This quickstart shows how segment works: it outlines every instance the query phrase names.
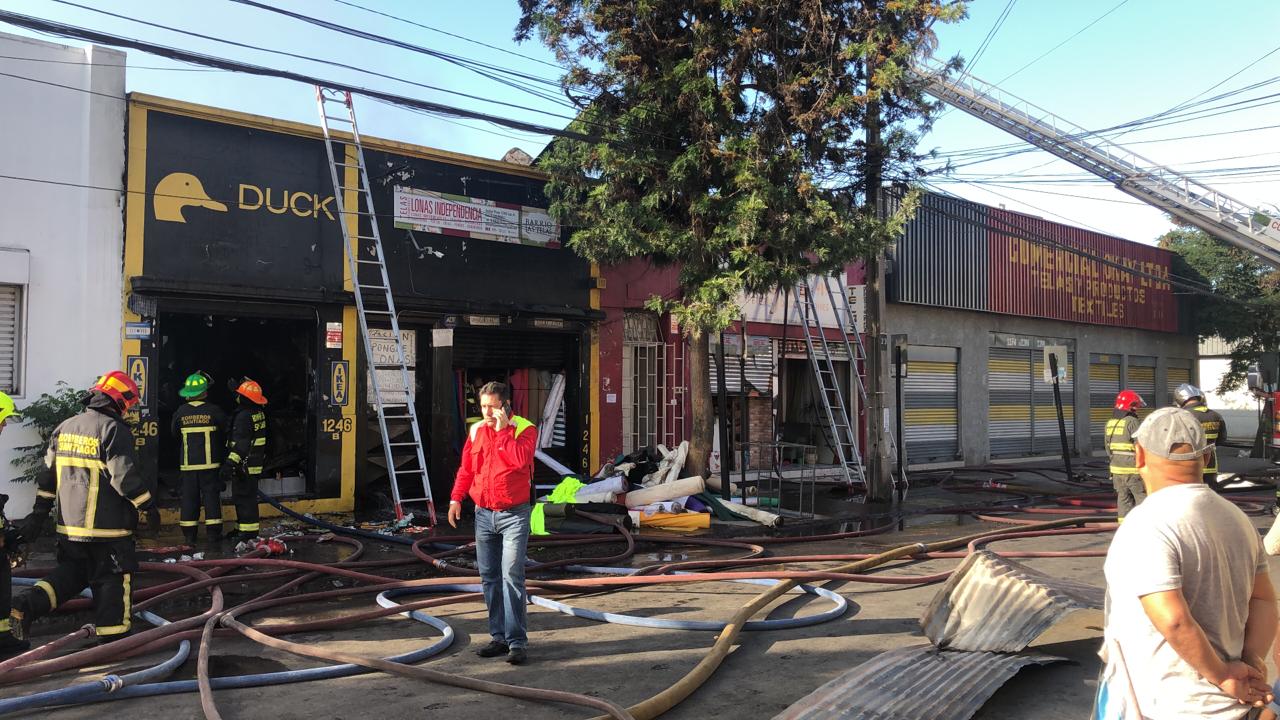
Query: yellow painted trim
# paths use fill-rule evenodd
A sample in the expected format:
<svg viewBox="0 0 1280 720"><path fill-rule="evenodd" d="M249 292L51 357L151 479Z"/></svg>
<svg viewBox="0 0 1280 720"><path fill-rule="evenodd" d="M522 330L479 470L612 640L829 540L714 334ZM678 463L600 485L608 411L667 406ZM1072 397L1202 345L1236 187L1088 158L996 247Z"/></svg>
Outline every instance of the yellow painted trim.
<svg viewBox="0 0 1280 720"><path fill-rule="evenodd" d="M590 435L589 472L593 472L600 467L601 420L600 399L600 337L599 322L594 322L590 330L589 387ZM590 263L590 275L593 280L592 287L589 292L589 307L593 310L598 310L602 307L601 290L597 287L599 283L596 279L602 277L598 263Z"/></svg>
<svg viewBox="0 0 1280 720"><path fill-rule="evenodd" d="M314 138L323 137L321 129L316 125L301 123L181 101L137 92L128 95L131 106L162 111L264 130ZM366 148L401 154L461 166L490 170L542 180L547 179L547 175L536 168L418 145L362 135L362 142ZM334 131L333 136L341 140L351 137L349 133Z"/></svg>
<svg viewBox="0 0 1280 720"><path fill-rule="evenodd" d="M354 510L355 479L356 473L356 433L360 423L356 411L357 406L362 404L355 392L349 392L349 400L342 409L342 417L351 419L352 431L342 433L340 452L340 494L336 501L330 500L302 501L306 503L334 503L332 511L347 512ZM343 310L343 346L342 357L348 364L350 371L348 379L349 386L356 386L355 379L358 366L357 345L358 320L355 306L346 306ZM300 510L296 504L285 504L297 512L315 512L316 510ZM272 508L268 508L274 512L279 512Z"/></svg>
<svg viewBox="0 0 1280 720"><path fill-rule="evenodd" d="M344 193L342 200L344 208L348 208L348 214L342 219L347 225L347 235L356 244L357 248L346 248L344 243L344 255L353 252L358 257L359 240L357 239L359 224L359 215L351 210L359 210L359 199L356 190L349 190ZM344 145L345 150L343 162L349 165L343 168L342 184L349 188L355 188L358 184L359 174L357 168L349 166L357 163L357 156L354 145ZM342 262L343 272L343 287L346 292L354 292L353 281L350 257L345 255Z"/></svg>
<svg viewBox="0 0 1280 720"><path fill-rule="evenodd" d="M128 302L132 279L143 274L144 225L148 199L146 172L148 110L144 107L130 102L128 107L127 190L125 201L124 255L122 292L122 322L138 322L142 318L130 310ZM141 341L136 339L122 339L121 367L125 367L128 356L141 354ZM124 337L123 324L120 329L120 337Z"/></svg>

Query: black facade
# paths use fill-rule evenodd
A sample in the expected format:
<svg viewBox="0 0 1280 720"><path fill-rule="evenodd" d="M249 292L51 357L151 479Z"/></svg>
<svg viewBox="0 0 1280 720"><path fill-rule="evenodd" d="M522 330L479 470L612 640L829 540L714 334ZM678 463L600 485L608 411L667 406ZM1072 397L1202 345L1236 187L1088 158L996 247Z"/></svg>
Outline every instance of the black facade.
<svg viewBox="0 0 1280 720"><path fill-rule="evenodd" d="M209 399L228 408L234 396L224 385L228 377L247 375L263 383L272 430L267 472L294 479L294 497L347 500L385 480L384 470L366 460L380 442L367 402L366 371L328 161L317 129L157 100L134 98L130 113L129 200L126 228L126 363L148 389L138 441L144 464L171 483L175 450L166 428L183 378L198 369L214 374L216 388ZM396 226L395 190L460 196L507 207L546 208L542 179L527 168L366 140L365 155L389 277L403 330L415 333L417 405L437 500L450 487L465 418L456 387L482 372L487 379L566 373L566 433L575 439L587 437L591 266L564 247L529 245ZM585 464L584 447L576 442L550 453L573 468ZM363 218L359 234L369 235L368 218ZM526 411L536 423L541 407Z"/></svg>

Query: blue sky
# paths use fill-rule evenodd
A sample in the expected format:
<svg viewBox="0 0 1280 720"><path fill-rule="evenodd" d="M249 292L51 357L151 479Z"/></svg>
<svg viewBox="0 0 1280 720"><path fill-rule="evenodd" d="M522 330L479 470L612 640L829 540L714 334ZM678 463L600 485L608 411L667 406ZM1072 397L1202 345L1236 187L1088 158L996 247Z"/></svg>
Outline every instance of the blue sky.
<svg viewBox="0 0 1280 720"><path fill-rule="evenodd" d="M1272 29L1280 26L1280 1L1234 0L1227 4L1185 0L976 0L962 23L939 28L939 56L972 58L1007 8L1006 18L971 71L981 79L1089 130L1108 127L1168 110L1195 97L1280 46ZM560 127L572 110L496 83L441 60L341 35L227 0L160 2L154 0L80 1L124 16L115 18L50 0L5 0L6 9L112 33L306 73ZM1001 158L1012 137L963 113L950 110L921 144L958 163L984 159L936 182L938 188L972 199L1149 243L1170 226L1160 213L1038 150ZM1126 133L1116 141L1152 160L1184 172L1252 206L1280 202L1280 129L1250 130L1279 123L1274 102L1260 99L1257 107L1223 107L1216 116L1195 120L1170 118L1164 127L1139 128ZM515 0L441 1L351 0L403 20L375 15L334 0L262 0L271 5L550 79L557 76L550 54L536 43L516 44L510 39L519 13ZM178 72L170 61L130 51L128 89L314 124L316 116L312 88L292 83L220 72ZM447 121L365 101L357 106L362 129L370 134L493 158L516 145L535 155L548 138L472 121ZM139 24L134 19L353 65L388 75L391 79L221 44ZM1207 97L1280 76L1279 51L1202 96ZM1221 105L1280 92L1279 82L1214 103ZM528 107L513 109L452 95L446 89ZM1026 69L1013 73L1105 14L1102 19ZM22 61L0 59L6 72L21 73ZM406 23L403 19L465 37L472 42ZM0 31L30 34L1 24ZM973 148L1000 148L975 155Z"/></svg>

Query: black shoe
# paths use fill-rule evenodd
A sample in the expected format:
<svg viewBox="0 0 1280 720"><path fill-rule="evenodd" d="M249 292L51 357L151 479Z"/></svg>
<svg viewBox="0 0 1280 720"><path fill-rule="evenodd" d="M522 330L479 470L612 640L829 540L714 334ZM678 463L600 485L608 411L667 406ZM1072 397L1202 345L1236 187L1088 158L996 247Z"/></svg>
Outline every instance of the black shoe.
<svg viewBox="0 0 1280 720"><path fill-rule="evenodd" d="M506 662L513 665L523 665L527 660L527 654L525 649L521 647L511 647L507 653Z"/></svg>
<svg viewBox="0 0 1280 720"><path fill-rule="evenodd" d="M2 661L23 653L30 649L29 641L25 640L19 640L10 632L0 633L0 661Z"/></svg>
<svg viewBox="0 0 1280 720"><path fill-rule="evenodd" d="M493 640L486 645L475 651L476 655L483 658L490 658L508 654L508 645L499 641Z"/></svg>

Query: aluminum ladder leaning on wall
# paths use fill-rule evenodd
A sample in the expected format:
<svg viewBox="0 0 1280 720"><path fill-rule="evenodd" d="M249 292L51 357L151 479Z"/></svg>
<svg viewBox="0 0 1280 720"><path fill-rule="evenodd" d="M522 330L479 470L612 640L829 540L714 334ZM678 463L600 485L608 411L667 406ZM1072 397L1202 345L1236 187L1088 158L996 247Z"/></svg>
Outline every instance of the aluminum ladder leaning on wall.
<svg viewBox="0 0 1280 720"><path fill-rule="evenodd" d="M921 63L907 70L908 78L921 85L924 91L953 106L1114 184L1117 189L1173 215L1237 247L1253 254L1273 266L1280 267L1280 220L1176 171L1159 165L1113 142L970 75L967 81L945 77L940 65Z"/></svg>
<svg viewBox="0 0 1280 720"><path fill-rule="evenodd" d="M817 385L823 431L835 455L847 486L866 485L866 475L857 435L857 428L853 425L832 359L831 348L819 315L810 281L806 278L792 287L793 297L798 309L807 352ZM847 324L847 297L843 306L831 302L837 320L836 324L853 367L852 375L862 398L858 416L865 412L866 392L856 364L862 360L862 355L855 355L849 342ZM830 296L832 278L820 275L817 283L826 285L826 291ZM838 295L845 296L842 288Z"/></svg>
<svg viewBox="0 0 1280 720"><path fill-rule="evenodd" d="M395 512L397 520L405 518L405 504L425 503L430 525L435 526L436 519L422 439L413 397L414 379L410 373L391 288L351 93L317 86L316 97L349 269L356 302L357 316L371 384ZM373 352L370 321L389 324L395 360L389 363L379 363ZM411 483L410 495L421 490L422 497L404 497L401 493L401 482ZM331 123L351 135L350 141L334 138ZM385 372L400 380L399 388L384 387ZM406 424L410 431L408 440L400 440L403 430L393 435L390 426L402 427ZM355 208L347 209L346 192L355 192ZM344 184L351 170L355 171L355 185ZM335 155L335 143L342 153L340 161ZM360 234L367 227L369 235Z"/></svg>

